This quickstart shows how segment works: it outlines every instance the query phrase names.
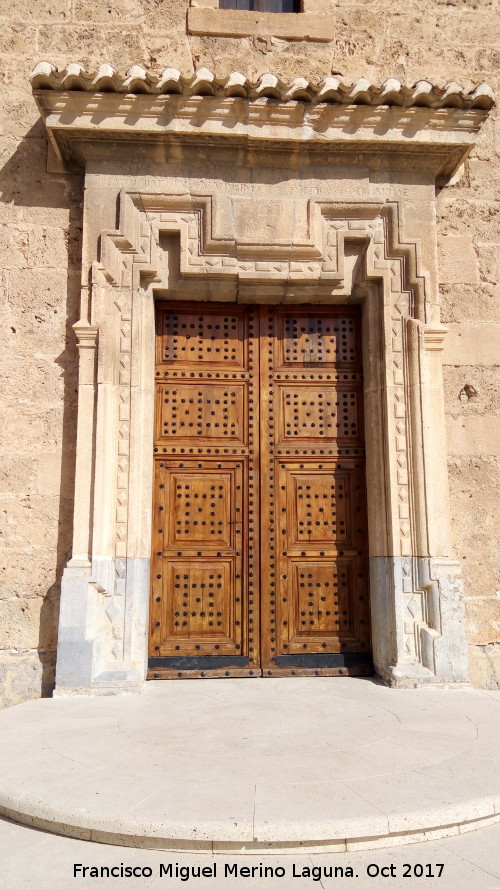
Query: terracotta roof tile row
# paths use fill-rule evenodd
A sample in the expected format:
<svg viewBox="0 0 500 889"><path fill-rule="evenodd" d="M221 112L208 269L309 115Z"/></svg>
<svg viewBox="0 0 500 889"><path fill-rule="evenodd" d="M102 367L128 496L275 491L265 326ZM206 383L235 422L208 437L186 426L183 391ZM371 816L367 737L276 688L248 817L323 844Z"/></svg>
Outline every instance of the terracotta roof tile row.
<svg viewBox="0 0 500 889"><path fill-rule="evenodd" d="M250 99L268 98L283 101L296 101L314 103L377 105L391 105L405 107L422 106L435 109L450 107L465 109L474 108L489 110L495 103L494 92L484 82L468 93L459 83L451 82L441 87L424 80L419 81L412 87L403 86L397 79L388 79L380 87L361 77L353 83L346 83L334 76L327 77L317 84L300 76L286 83L271 73L262 74L256 81L251 81L237 71L224 78L218 78L206 68L199 69L193 76L185 77L175 68L165 68L159 76L137 65L130 67L124 75L118 74L111 65L103 64L95 72L89 72L79 63L69 64L65 69L59 70L49 62L40 62L29 77L33 88L63 91L73 90L93 92L107 92L156 95L177 94L185 96L214 96L220 98L240 97Z"/></svg>

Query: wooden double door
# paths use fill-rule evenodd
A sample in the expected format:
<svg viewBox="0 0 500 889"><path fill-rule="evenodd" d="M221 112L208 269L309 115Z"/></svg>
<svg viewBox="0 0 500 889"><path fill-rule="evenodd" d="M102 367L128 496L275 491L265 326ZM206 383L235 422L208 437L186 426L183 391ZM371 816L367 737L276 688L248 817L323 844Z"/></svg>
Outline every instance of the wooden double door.
<svg viewBox="0 0 500 889"><path fill-rule="evenodd" d="M187 678L191 677L364 674L372 672L370 645L360 313L356 306L240 306L211 303L158 303L156 319L156 367L152 573L148 678Z"/></svg>

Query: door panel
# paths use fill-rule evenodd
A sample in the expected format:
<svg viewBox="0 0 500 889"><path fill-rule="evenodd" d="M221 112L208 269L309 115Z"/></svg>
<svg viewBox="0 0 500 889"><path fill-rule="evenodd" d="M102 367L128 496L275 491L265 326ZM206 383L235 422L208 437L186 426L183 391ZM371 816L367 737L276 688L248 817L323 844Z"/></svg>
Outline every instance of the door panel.
<svg viewBox="0 0 500 889"><path fill-rule="evenodd" d="M266 675L356 673L371 672L368 608L366 519L360 316L356 307L246 307L211 304L186 305L160 303L157 310L154 517L149 678L230 675Z"/></svg>
<svg viewBox="0 0 500 889"><path fill-rule="evenodd" d="M279 307L264 310L261 317L261 370L262 476L265 472L270 484L262 485L262 507L263 533L261 587L262 659L264 675L355 672L371 671L363 434L363 402L360 315L356 307L301 308Z"/></svg>
<svg viewBox="0 0 500 889"><path fill-rule="evenodd" d="M258 608L253 607L259 573L257 544L259 512L255 504L258 482L258 388L255 372L255 314L245 308L231 306L168 304L160 303L157 309L155 423L155 459L153 517L152 601L151 605L149 677L192 677L208 675L256 675L260 672L259 651Z"/></svg>
<svg viewBox="0 0 500 889"><path fill-rule="evenodd" d="M157 533L158 553L162 545L161 574L154 586L159 600L151 635L164 656L175 656L178 650L184 655L242 654L242 549L238 535L242 534L243 512L243 467L241 462L225 463L223 469L218 469L210 462L197 463L195 468L189 465L180 466L176 460L161 460L156 462L157 505L166 520Z"/></svg>

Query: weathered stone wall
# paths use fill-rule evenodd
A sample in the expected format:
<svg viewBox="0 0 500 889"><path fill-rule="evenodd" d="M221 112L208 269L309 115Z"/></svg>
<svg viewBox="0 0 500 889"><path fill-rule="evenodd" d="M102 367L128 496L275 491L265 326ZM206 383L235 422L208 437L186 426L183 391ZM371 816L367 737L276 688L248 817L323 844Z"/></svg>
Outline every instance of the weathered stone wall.
<svg viewBox="0 0 500 889"><path fill-rule="evenodd" d="M35 63L45 58L62 67L72 59L93 68L106 61L122 72L135 62L156 70L172 65L188 75L203 65L222 75L238 70L252 78L270 70L286 79L299 75L316 80L333 71L349 81L363 75L377 83L392 75L409 84L423 78L439 83L457 79L466 87L486 80L500 93L500 18L498 0L433 0L409 0L331 3L336 22L335 42L283 41L269 36L236 39L187 35L185 0L42 0L29 4L16 0L0 0L1 97L0 238L2 422L0 429L0 532L2 549L0 599L0 684L5 705L50 691L53 678L60 575L70 547L75 430L76 353L71 325L77 319L81 222L82 180L77 176L46 174L46 138L29 88L28 76ZM463 171L438 195L439 239L443 320L451 328L444 355L451 497L456 552L465 567L473 681L490 687L500 683L500 389L500 129L493 113Z"/></svg>

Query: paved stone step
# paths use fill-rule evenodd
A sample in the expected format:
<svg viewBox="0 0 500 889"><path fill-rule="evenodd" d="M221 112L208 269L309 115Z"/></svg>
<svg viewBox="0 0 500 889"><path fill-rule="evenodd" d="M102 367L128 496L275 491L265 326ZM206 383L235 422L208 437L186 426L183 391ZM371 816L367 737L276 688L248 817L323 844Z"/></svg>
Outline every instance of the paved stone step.
<svg viewBox="0 0 500 889"><path fill-rule="evenodd" d="M299 678L245 681L236 679L148 683L144 694L94 698L76 697L34 701L0 713L0 814L57 833L114 844L168 850L271 853L360 850L440 837L487 825L500 818L500 692L480 692L469 689L389 689L374 681L358 679Z"/></svg>

